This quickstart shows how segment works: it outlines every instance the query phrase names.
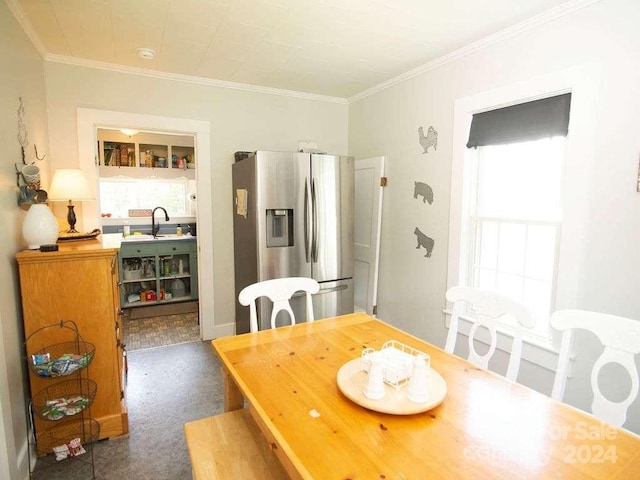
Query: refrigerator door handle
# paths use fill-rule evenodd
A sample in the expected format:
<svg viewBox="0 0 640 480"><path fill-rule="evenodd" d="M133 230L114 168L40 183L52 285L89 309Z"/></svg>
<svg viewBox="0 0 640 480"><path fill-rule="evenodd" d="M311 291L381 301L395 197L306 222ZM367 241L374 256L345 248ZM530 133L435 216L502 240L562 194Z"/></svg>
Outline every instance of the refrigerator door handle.
<svg viewBox="0 0 640 480"><path fill-rule="evenodd" d="M312 244L311 251L312 261L317 263L318 259L318 222L317 201L317 197L316 184L315 179L312 179L311 188L312 212L312 229L313 227L312 236Z"/></svg>
<svg viewBox="0 0 640 480"><path fill-rule="evenodd" d="M315 296L321 295L338 292L344 290L348 288L348 285L344 284L333 287L325 289L321 288L318 293L312 295ZM292 298L302 297L306 295L306 293L302 291L292 294Z"/></svg>
<svg viewBox="0 0 640 480"><path fill-rule="evenodd" d="M310 226L311 228L309 217L311 213L312 209L311 207L310 188L309 178L305 177L304 202L304 242L306 263L310 263L310 252L311 248L310 241L311 243Z"/></svg>
<svg viewBox="0 0 640 480"><path fill-rule="evenodd" d="M313 294L316 295L321 295L338 292L344 290L348 288L348 285L344 284L342 284L337 286L325 289L321 288L317 294Z"/></svg>

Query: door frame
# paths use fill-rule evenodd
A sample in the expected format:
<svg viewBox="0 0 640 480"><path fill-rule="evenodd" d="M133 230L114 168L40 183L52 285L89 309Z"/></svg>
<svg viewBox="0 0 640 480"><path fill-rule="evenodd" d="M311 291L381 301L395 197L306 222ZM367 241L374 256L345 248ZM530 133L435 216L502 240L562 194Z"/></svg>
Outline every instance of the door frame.
<svg viewBox="0 0 640 480"><path fill-rule="evenodd" d="M380 168L379 177L374 178L374 181L379 181L378 187L378 201L376 206L378 210L377 223L372 229L377 241L375 256L375 262L373 268L373 277L369 283L370 287L367 291L367 305L364 306L365 310L371 301L372 312L366 312L375 317L377 313L378 279L379 275L380 253L382 224L382 217L384 190L384 186L381 180L385 177L386 156L382 156L369 157L356 159L354 165L355 172L358 170L358 164L367 161L375 164L375 168ZM354 197L358 193L354 191ZM355 260L355 249L354 251L354 262Z"/></svg>
<svg viewBox="0 0 640 480"><path fill-rule="evenodd" d="M77 112L77 120L79 167L83 170L90 185L97 192L98 176L95 160L98 128L129 128L178 135L194 135L196 155L198 159L196 171L197 205L196 215L198 238L198 278L200 330L202 340L208 340L215 337L214 298L214 277L212 200L210 122L208 121L104 110L78 107ZM98 202L88 202L83 205L82 213L83 225L95 225L100 223L100 215Z"/></svg>

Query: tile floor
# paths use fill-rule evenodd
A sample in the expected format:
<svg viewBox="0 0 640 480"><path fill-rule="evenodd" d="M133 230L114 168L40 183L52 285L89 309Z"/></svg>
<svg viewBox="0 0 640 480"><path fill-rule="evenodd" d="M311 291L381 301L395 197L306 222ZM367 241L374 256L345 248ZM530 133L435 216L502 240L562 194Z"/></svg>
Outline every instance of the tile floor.
<svg viewBox="0 0 640 480"><path fill-rule="evenodd" d="M123 340L128 352L139 350L200 341L200 329L197 312L185 313L134 319L123 316Z"/></svg>

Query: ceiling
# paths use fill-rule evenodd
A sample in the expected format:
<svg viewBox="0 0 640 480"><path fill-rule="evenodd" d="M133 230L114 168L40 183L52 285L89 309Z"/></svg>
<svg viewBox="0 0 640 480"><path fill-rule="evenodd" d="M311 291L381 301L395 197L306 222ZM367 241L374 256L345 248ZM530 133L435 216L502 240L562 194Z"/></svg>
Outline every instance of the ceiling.
<svg viewBox="0 0 640 480"><path fill-rule="evenodd" d="M46 60L113 68L131 67L172 74L343 98L351 97L516 24L547 16L554 17L566 11L568 6L586 2L561 0L230 0L6 0L18 20ZM136 51L141 46L155 50L155 58L147 61L138 57Z"/></svg>

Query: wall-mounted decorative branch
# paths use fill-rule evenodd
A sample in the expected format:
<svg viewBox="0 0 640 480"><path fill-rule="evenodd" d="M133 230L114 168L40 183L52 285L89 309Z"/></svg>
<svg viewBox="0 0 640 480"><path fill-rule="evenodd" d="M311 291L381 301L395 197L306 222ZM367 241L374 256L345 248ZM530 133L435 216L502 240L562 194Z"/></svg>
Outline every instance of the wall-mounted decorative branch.
<svg viewBox="0 0 640 480"><path fill-rule="evenodd" d="M24 107L22 97L19 97L20 104L17 111L18 115L18 133L17 137L21 147L22 164L27 165L25 153L25 149L28 145L28 134L26 126L24 122ZM35 157L38 161L42 161L46 158L46 154L40 157L37 150L37 146L34 144ZM35 161L30 163L35 163Z"/></svg>
<svg viewBox="0 0 640 480"><path fill-rule="evenodd" d="M16 172L16 184L18 188L18 204L22 209L27 210L34 204L46 203L48 199L48 195L46 191L40 189L40 168L35 165L35 161L27 163L26 159L25 150L28 145L28 132L24 120L24 113L25 111L22 97L19 97L18 118L18 131L17 138L21 148L22 165L19 169L18 164L14 164ZM46 154L41 156L38 153L37 147L34 143L35 159L40 162L46 158ZM22 185L21 179L24 183Z"/></svg>
<svg viewBox="0 0 640 480"><path fill-rule="evenodd" d="M16 183L17 187L20 187L21 185L20 179L21 179L22 174L20 170L17 165L18 164L14 164L16 172L17 180L16 178Z"/></svg>
<svg viewBox="0 0 640 480"><path fill-rule="evenodd" d="M28 135L24 121L24 107L22 97L19 97L20 104L17 112L18 114L18 134L17 138L21 146L22 158L22 163L26 165L25 156L25 148L28 144Z"/></svg>

